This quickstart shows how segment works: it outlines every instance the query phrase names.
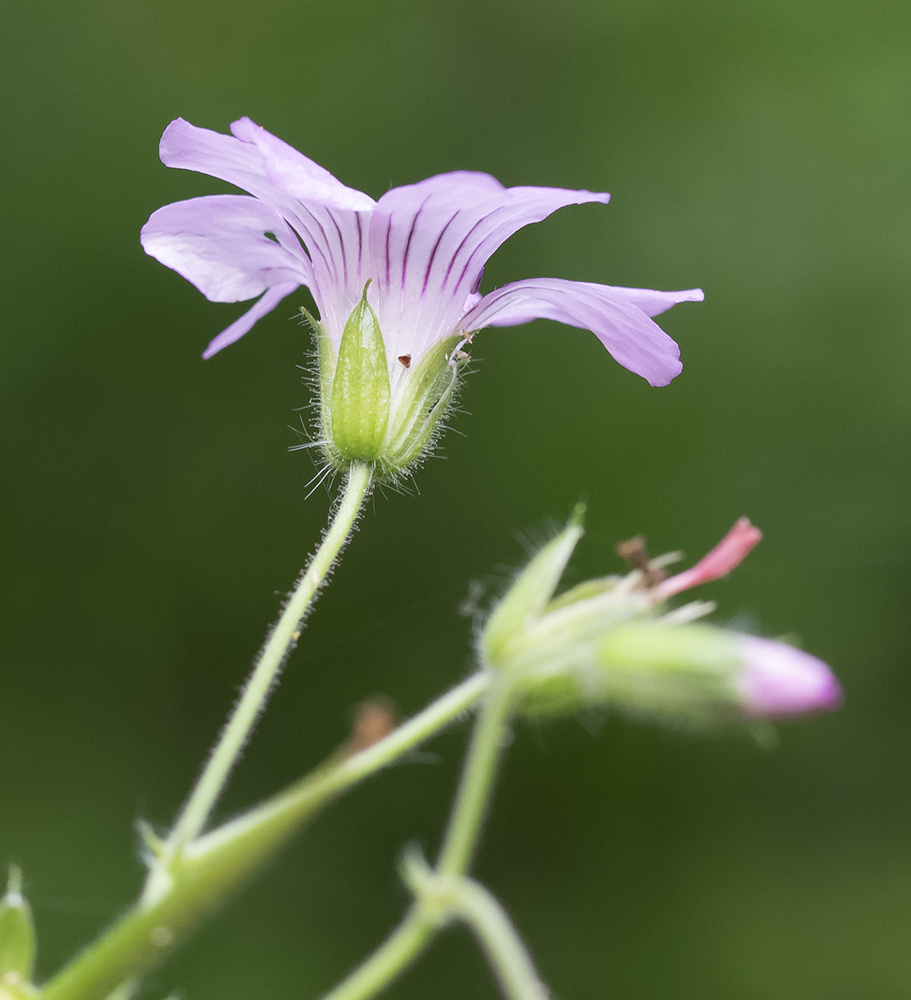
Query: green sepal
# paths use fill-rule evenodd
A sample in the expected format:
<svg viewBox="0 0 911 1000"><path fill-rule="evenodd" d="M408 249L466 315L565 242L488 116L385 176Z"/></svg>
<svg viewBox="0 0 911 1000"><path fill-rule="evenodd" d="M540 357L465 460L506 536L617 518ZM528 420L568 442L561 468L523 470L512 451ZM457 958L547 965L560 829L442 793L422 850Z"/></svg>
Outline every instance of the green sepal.
<svg viewBox="0 0 911 1000"><path fill-rule="evenodd" d="M492 613L486 624L481 638L480 649L482 660L485 664L495 666L507 650L511 640L543 613L583 532L582 523L586 505L578 504L566 527L539 551L522 571Z"/></svg>
<svg viewBox="0 0 911 1000"><path fill-rule="evenodd" d="M324 326L307 310L302 306L299 308L303 319L310 328L316 345L319 406L320 406L320 436L325 443L331 440L331 409L330 405L333 381L336 365L336 355L330 338Z"/></svg>
<svg viewBox="0 0 911 1000"><path fill-rule="evenodd" d="M395 473L403 470L420 456L432 441L436 430L458 388L460 370L465 362L452 359L453 351L463 338L460 333L439 342L426 352L415 367L407 375L395 407L390 417L386 443L383 450L384 471Z"/></svg>
<svg viewBox="0 0 911 1000"><path fill-rule="evenodd" d="M668 625L656 621L628 623L608 632L597 647L601 693L605 701L640 715L701 727L740 715L741 698L734 683L741 666L737 639L734 634L710 625L700 624Z"/></svg>
<svg viewBox="0 0 911 1000"><path fill-rule="evenodd" d="M21 892L21 873L17 867L11 865L6 893L0 901L0 983L5 987L13 987L30 982L33 975L36 947L36 937L31 909Z"/></svg>
<svg viewBox="0 0 911 1000"><path fill-rule="evenodd" d="M161 858L167 842L157 835L151 825L146 820L138 820L136 824L136 829L139 834L145 849L145 853L149 859Z"/></svg>
<svg viewBox="0 0 911 1000"><path fill-rule="evenodd" d="M390 403L390 383L384 342L377 317L367 301L368 281L361 300L351 313L344 329L329 392L323 391L330 398L328 420L332 443L343 461L376 461L381 454L388 424ZM324 364L328 366L330 358L324 361L325 352L320 338L320 367L322 380Z"/></svg>
<svg viewBox="0 0 911 1000"><path fill-rule="evenodd" d="M621 578L614 576L608 576L584 581L561 594L549 602L545 609L545 614L578 602L607 593L616 588Z"/></svg>
<svg viewBox="0 0 911 1000"><path fill-rule="evenodd" d="M701 730L740 717L740 698L735 683L739 665L736 637L720 628L699 624L671 625L654 619L609 623L594 644L581 643L575 655L568 651L564 661L554 654L549 670L547 663L523 677L524 685L519 710L527 715L552 716L567 714L589 707L602 706L643 718Z"/></svg>
<svg viewBox="0 0 911 1000"><path fill-rule="evenodd" d="M653 622L640 622L625 624L608 632L598 646L599 660L607 670L643 670L662 674L715 673L727 673L739 663L737 640L734 635L714 626L704 624L666 625L659 621Z"/></svg>

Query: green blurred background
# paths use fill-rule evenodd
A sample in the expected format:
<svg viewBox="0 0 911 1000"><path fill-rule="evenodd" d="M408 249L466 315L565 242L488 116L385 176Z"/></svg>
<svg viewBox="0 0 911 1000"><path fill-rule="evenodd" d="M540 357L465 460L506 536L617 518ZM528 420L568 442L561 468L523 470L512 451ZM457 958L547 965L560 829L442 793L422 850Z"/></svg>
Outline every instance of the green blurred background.
<svg viewBox="0 0 911 1000"><path fill-rule="evenodd" d="M684 375L659 391L616 365L590 334L545 323L483 333L455 429L417 478L421 496L377 496L311 623L222 807L225 816L280 788L344 739L350 705L381 691L411 714L470 668L470 623L456 612L474 578L496 588L525 556L516 531L543 538L580 497L589 500L589 530L569 574L573 580L617 569L612 545L641 530L655 552L680 547L695 559L745 513L766 531L766 540L733 579L705 588L725 620L770 636L792 633L833 665L847 689L843 711L783 728L774 752L740 738L696 738L601 718L517 727L477 869L510 910L556 996L567 1000L890 999L911 990L911 686L909 671L911 348L911 8L906 1L510 0L356 2L56 1L7 7L0 41L2 198L2 664L0 863L21 862L40 928L40 975L47 976L130 901L142 879L133 821L168 823L186 792L280 601L326 521L327 493L304 498L313 467L290 427L309 398L298 368L309 345L289 300L237 345L205 364L199 352L244 307L208 304L189 284L141 253L137 231L158 205L226 187L158 163L157 137L174 116L221 131L245 113L369 194L457 167L489 171L505 182L611 190L611 207L573 207L513 238L488 265L485 288L540 274L666 289L704 287L706 304L676 307L662 324L682 344ZM385 772L332 808L148 984L149 998L177 988L187 1000L319 997L382 938L408 902L393 865L405 841L436 847L464 747L464 727L437 740L428 756ZM389 993L391 998L492 998L498 994L467 932L454 929Z"/></svg>

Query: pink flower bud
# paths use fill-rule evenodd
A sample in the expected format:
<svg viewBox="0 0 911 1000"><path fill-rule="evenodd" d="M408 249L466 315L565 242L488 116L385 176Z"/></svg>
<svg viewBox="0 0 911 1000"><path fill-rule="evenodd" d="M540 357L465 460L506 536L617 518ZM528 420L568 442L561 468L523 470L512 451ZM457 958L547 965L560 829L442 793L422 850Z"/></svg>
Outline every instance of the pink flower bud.
<svg viewBox="0 0 911 1000"><path fill-rule="evenodd" d="M749 518L741 517L719 544L691 568L660 583L655 589L656 598L663 600L698 585L712 581L726 575L743 561L747 555L763 537L761 531L750 523Z"/></svg>
<svg viewBox="0 0 911 1000"><path fill-rule="evenodd" d="M740 653L742 660L742 670L736 684L744 700L744 706L750 715L793 715L811 711L830 710L839 707L842 701L842 692L838 682L826 664L808 653L783 643L751 636L743 636L740 640Z"/></svg>

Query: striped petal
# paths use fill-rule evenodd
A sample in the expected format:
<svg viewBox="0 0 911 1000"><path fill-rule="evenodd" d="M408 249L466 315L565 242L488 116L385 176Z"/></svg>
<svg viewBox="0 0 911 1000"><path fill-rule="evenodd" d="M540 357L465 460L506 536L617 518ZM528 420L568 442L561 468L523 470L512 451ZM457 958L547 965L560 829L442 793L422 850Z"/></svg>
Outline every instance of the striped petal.
<svg viewBox="0 0 911 1000"><path fill-rule="evenodd" d="M309 284L312 278L310 263L294 233L280 216L264 202L249 196L222 195L196 198L167 205L153 213L141 232L141 242L146 252L190 281L211 301L232 302L250 299L279 284Z"/></svg>
<svg viewBox="0 0 911 1000"><path fill-rule="evenodd" d="M488 294L463 317L460 326L468 332L488 326L511 326L542 318L590 330L620 364L643 377L653 386L667 385L682 369L677 344L649 318L679 301L702 301L703 293L698 289L670 293L639 289L616 288L604 285L545 278L524 280L507 285Z"/></svg>
<svg viewBox="0 0 911 1000"><path fill-rule="evenodd" d="M257 321L270 312L286 297L298 288L299 284L289 282L272 287L242 316L213 339L203 353L203 358L208 359L225 347L237 341L248 332Z"/></svg>
<svg viewBox="0 0 911 1000"><path fill-rule="evenodd" d="M374 203L367 195L345 186L324 169L245 117L232 124L233 136L197 127L178 117L165 130L159 148L161 160L167 166L205 173L240 187L273 208L298 232L312 260L311 288L321 312L327 312L331 324L335 315L353 307L363 291L359 263L365 225L354 209L370 210Z"/></svg>
<svg viewBox="0 0 911 1000"><path fill-rule="evenodd" d="M318 204L331 208L356 211L373 209L375 202L368 195L344 185L328 171L247 117L243 117L231 124L232 134L246 144L252 144L260 152L262 167L265 175L272 184L306 204Z"/></svg>
<svg viewBox="0 0 911 1000"><path fill-rule="evenodd" d="M384 329L396 330L398 338L393 350L418 356L435 340L456 328L471 293L476 292L483 266L496 249L520 228L542 220L560 207L594 201L606 203L610 195L583 191L537 187L504 188L495 178L483 173L457 172L433 177L415 184L392 189L380 198L371 217L369 246L370 268L377 281L370 294Z"/></svg>

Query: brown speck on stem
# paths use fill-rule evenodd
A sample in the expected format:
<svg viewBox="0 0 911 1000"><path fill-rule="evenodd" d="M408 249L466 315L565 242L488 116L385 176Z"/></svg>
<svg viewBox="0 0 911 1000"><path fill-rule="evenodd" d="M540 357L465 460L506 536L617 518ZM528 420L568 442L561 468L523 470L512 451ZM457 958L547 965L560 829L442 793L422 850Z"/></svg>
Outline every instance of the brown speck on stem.
<svg viewBox="0 0 911 1000"><path fill-rule="evenodd" d="M399 714L396 706L392 699L382 695L367 699L355 706L352 712L352 734L339 749L338 756L346 758L366 749L383 738L395 729L399 722Z"/></svg>
<svg viewBox="0 0 911 1000"><path fill-rule="evenodd" d="M404 354L406 355L399 356L397 360L407 369L410 368L411 362L411 354Z"/></svg>

